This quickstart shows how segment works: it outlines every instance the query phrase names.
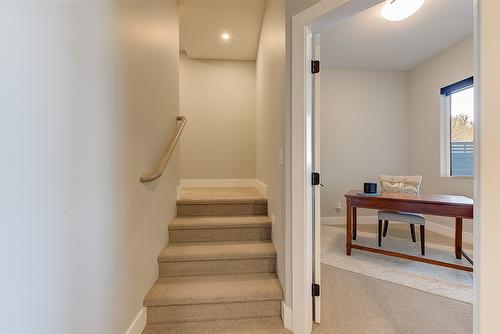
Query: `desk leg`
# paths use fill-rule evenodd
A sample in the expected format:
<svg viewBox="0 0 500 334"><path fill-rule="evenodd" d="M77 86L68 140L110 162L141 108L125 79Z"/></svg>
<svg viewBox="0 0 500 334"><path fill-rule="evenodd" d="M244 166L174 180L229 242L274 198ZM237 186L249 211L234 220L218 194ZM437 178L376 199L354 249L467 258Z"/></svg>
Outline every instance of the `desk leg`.
<svg viewBox="0 0 500 334"><path fill-rule="evenodd" d="M353 233L353 240L356 240L357 236L357 209L356 207L352 207L352 215Z"/></svg>
<svg viewBox="0 0 500 334"><path fill-rule="evenodd" d="M462 257L462 224L463 221L462 218L456 218L455 235L455 255L457 259L461 259Z"/></svg>
<svg viewBox="0 0 500 334"><path fill-rule="evenodd" d="M347 255L351 255L352 241L352 204L350 199L347 199L346 202L346 253Z"/></svg>

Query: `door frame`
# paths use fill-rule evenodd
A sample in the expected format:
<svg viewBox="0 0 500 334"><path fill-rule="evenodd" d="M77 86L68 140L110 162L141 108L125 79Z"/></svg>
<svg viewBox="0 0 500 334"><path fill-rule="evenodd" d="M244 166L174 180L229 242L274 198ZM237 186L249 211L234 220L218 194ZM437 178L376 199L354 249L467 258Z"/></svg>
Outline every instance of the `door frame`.
<svg viewBox="0 0 500 334"><path fill-rule="evenodd" d="M291 201L291 205L292 293L292 329L294 334L309 334L312 329L312 297L311 293L313 264L312 257L313 243L312 222L313 212L310 204L311 188L311 167L307 160L307 122L312 116L312 78L310 67L313 53L311 40L313 34L319 34L321 30L336 20L351 16L384 1L385 0L341 0L337 1L323 0L292 17L292 88L291 143Z"/></svg>
<svg viewBox="0 0 500 334"><path fill-rule="evenodd" d="M312 50L311 35L316 34L336 20L348 17L383 2L385 0L323 0L292 17L292 61L291 78L292 82L291 101L291 173L290 187L291 191L291 204L289 201L291 216L291 227L292 301L292 329L295 334L311 334L313 321L311 288L313 263L312 259L313 241L312 222L313 212L308 200L310 194L311 174L312 170L307 160L307 121L312 115L312 79L310 68L313 53ZM475 82L479 82L479 47L476 41L479 25L478 2L483 0L474 0L474 63L474 70ZM476 157L475 194L475 205L479 205L479 193L476 186L479 181L478 157ZM479 314L478 307L474 307L474 332L479 334ZM480 238L479 224L474 223L474 244L478 245ZM474 292L476 301L479 301L479 280L475 280ZM479 247L474 247L474 254L475 262L479 263ZM479 117L476 117L475 132L480 134ZM475 103L475 116L479 116L479 104ZM476 102L480 94L480 90L476 89ZM479 265L475 271L479 277ZM476 215L474 222L479 221Z"/></svg>
<svg viewBox="0 0 500 334"><path fill-rule="evenodd" d="M315 185L311 185L312 189L313 211L313 259L312 283L321 286L321 197L321 185L320 146L320 116L321 112L320 105L320 72L313 74L312 83L313 86L312 95L313 100L311 129L312 145L312 170L320 175L319 184ZM313 320L316 324L321 322L321 293L317 296L313 296ZM313 60L320 60L320 34L313 34L312 37Z"/></svg>

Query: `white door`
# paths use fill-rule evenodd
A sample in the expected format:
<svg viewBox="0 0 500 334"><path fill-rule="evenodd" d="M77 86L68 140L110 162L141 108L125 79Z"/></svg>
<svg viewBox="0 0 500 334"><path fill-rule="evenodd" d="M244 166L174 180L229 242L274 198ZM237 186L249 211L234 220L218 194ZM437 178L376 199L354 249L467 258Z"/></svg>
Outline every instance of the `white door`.
<svg viewBox="0 0 500 334"><path fill-rule="evenodd" d="M313 292L313 318L316 323L320 323L321 315L321 293L320 289L321 281L321 222L320 195L321 195L320 156L320 81L320 73L318 72L313 74L312 85L313 108L312 113L312 166L314 173L317 173L317 184L313 186L313 240L313 268L312 272ZM312 44L313 54L313 60L319 62L320 56L320 35L317 34L313 36ZM319 71L319 63L316 63L318 67Z"/></svg>

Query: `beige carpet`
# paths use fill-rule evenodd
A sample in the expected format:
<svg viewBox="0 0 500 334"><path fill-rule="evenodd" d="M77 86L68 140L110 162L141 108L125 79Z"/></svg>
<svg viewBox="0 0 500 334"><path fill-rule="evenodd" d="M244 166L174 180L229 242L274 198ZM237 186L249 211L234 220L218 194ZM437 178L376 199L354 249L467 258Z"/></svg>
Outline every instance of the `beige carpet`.
<svg viewBox="0 0 500 334"><path fill-rule="evenodd" d="M213 203L214 202L229 202L233 204L240 201L249 202L267 202L267 198L255 188L183 188L179 190L178 201L185 203L190 202L198 203L203 202Z"/></svg>
<svg viewBox="0 0 500 334"><path fill-rule="evenodd" d="M313 334L461 334L472 334L472 305L447 298L376 279L323 264L322 269L322 323L314 328Z"/></svg>
<svg viewBox="0 0 500 334"><path fill-rule="evenodd" d="M143 333L144 334L164 334L168 333L183 334L232 334L236 333L241 334L290 334L290 332L283 328L283 325L280 318L276 317L274 318L246 319L229 320L209 321L182 323L171 323L156 325L149 325Z"/></svg>
<svg viewBox="0 0 500 334"><path fill-rule="evenodd" d="M352 256L345 256L345 229L339 227L323 225L322 230L322 262L340 268L405 286L465 302L472 303L473 299L473 277L472 273L386 256L356 250L352 250ZM383 248L413 255L419 255L419 243L414 243L408 238L401 238L389 236L383 239ZM427 243L426 248L427 258L467 265L466 260L455 260L453 247ZM377 238L375 234L359 231L356 243L377 248Z"/></svg>

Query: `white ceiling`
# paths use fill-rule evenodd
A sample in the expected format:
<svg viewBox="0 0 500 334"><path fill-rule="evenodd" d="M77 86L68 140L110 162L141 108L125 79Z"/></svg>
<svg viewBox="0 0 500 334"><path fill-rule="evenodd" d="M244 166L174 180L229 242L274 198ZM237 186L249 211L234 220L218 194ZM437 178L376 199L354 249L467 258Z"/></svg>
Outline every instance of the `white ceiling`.
<svg viewBox="0 0 500 334"><path fill-rule="evenodd" d="M179 8L180 12L180 39L182 48L190 58L201 59L255 60L260 37L261 28L266 2L265 0L180 0ZM230 34L231 38L227 41L221 40L221 34L225 32Z"/></svg>
<svg viewBox="0 0 500 334"><path fill-rule="evenodd" d="M321 32L321 58L323 67L338 68L396 70L407 71L446 48L471 35L473 30L473 0L427 0L418 12L408 19L397 22L387 21L380 16L380 11L385 2L349 18L333 23Z"/></svg>

